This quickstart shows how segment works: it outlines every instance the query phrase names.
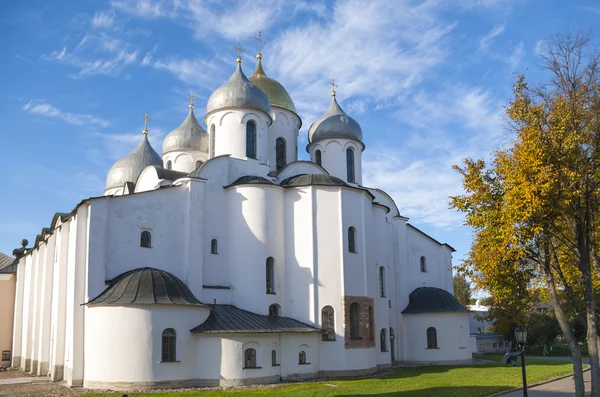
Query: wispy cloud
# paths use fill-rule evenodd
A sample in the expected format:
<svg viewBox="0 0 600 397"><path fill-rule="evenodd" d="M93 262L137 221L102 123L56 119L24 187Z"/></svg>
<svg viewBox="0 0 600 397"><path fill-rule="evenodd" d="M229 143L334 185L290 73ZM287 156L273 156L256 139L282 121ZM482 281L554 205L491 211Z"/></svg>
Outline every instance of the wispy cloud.
<svg viewBox="0 0 600 397"><path fill-rule="evenodd" d="M497 37L503 33L505 29L506 22L503 23L491 29L491 30L488 34L482 37L479 41L479 50L482 51L486 51L489 49L490 43L493 39Z"/></svg>
<svg viewBox="0 0 600 397"><path fill-rule="evenodd" d="M91 21L92 27L97 28L108 28L112 26L115 21L115 15L114 11L103 11L95 13L95 14Z"/></svg>
<svg viewBox="0 0 600 397"><path fill-rule="evenodd" d="M92 115L67 112L63 111L48 103L42 103L34 104L32 100L21 108L23 110L33 114L49 118L57 119L73 125L95 125L103 127L110 126L107 121Z"/></svg>
<svg viewBox="0 0 600 397"><path fill-rule="evenodd" d="M515 45L512 45L503 53L492 47L492 42L505 31L506 21L505 22L492 28L486 35L480 38L478 48L478 52L492 59L506 63L513 71L517 68L524 56L524 46L523 42L520 42Z"/></svg>

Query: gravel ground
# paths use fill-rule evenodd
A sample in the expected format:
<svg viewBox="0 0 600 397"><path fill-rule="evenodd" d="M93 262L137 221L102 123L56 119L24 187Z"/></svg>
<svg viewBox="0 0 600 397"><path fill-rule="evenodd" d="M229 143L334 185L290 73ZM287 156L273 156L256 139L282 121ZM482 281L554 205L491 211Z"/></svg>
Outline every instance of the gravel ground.
<svg viewBox="0 0 600 397"><path fill-rule="evenodd" d="M29 377L33 375L26 373L19 370L9 370L7 371L0 371L0 379L7 379L25 377Z"/></svg>
<svg viewBox="0 0 600 397"><path fill-rule="evenodd" d="M30 397L49 396L53 397L74 396L85 393L88 390L81 388L70 388L58 383L47 382L43 383L34 383L10 385L0 385L0 396Z"/></svg>

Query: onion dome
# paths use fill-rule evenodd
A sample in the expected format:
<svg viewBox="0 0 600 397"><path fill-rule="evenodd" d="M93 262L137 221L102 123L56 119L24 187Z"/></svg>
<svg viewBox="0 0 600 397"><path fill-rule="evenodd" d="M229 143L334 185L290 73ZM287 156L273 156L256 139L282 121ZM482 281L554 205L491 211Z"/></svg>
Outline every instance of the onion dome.
<svg viewBox="0 0 600 397"><path fill-rule="evenodd" d="M87 303L89 306L98 305L118 306L131 305L154 305L152 304L168 305L206 306L196 298L184 282L172 274L162 270L149 267L145 267L132 270L124 273L109 282L109 287L105 289L102 293Z"/></svg>
<svg viewBox="0 0 600 397"><path fill-rule="evenodd" d="M142 140L136 148L124 157L113 164L108 173L106 181L106 189L121 187L127 182L136 182L139 175L147 166L154 165L162 166L162 162L161 158L151 146L147 137L148 130L145 128Z"/></svg>
<svg viewBox="0 0 600 397"><path fill-rule="evenodd" d="M468 312L451 293L443 289L432 287L422 287L414 290L409 296L409 303L402 313L407 314L433 313L450 312Z"/></svg>
<svg viewBox="0 0 600 397"><path fill-rule="evenodd" d="M333 91L331 104L324 114L310 126L308 138L310 143L325 139L335 138L352 139L362 142L362 130L359 124L354 119L347 115L337 102L335 90Z"/></svg>
<svg viewBox="0 0 600 397"><path fill-rule="evenodd" d="M180 150L196 150L204 152L208 152L208 133L200 124L196 118L193 111L193 104L190 104L190 110L187 117L180 126L170 132L164 139L162 149L163 155L171 151Z"/></svg>
<svg viewBox="0 0 600 397"><path fill-rule="evenodd" d="M296 113L295 106L292 99L286 89L277 81L267 76L265 73L261 63L262 55L258 53L257 58L258 59L256 68L252 75L247 79L253 84L263 90L266 94L272 107L279 107L290 111Z"/></svg>
<svg viewBox="0 0 600 397"><path fill-rule="evenodd" d="M269 99L263 90L252 84L244 74L241 67L242 60L238 56L236 70L225 84L213 92L208 101L205 119L212 113L219 110L234 108L242 108L260 110L271 116L271 108Z"/></svg>

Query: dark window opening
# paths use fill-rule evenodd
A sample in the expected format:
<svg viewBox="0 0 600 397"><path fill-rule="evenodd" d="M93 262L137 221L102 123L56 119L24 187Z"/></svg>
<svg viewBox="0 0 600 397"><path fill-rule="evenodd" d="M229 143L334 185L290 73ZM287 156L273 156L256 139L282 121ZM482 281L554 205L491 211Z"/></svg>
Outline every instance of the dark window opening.
<svg viewBox="0 0 600 397"><path fill-rule="evenodd" d="M387 341L386 330L387 329L383 328L380 333L380 351L382 352L386 352L387 350Z"/></svg>
<svg viewBox="0 0 600 397"><path fill-rule="evenodd" d="M299 364L306 364L307 362L306 353L304 351L300 351L299 354Z"/></svg>
<svg viewBox="0 0 600 397"><path fill-rule="evenodd" d="M346 151L347 171L347 181L351 183L355 183L355 170L354 151L350 148L349 147Z"/></svg>
<svg viewBox="0 0 600 397"><path fill-rule="evenodd" d="M286 163L287 165L286 158L286 144L284 139L282 138L277 138L276 143L276 169L279 170L285 167Z"/></svg>
<svg viewBox="0 0 600 397"><path fill-rule="evenodd" d="M423 256L421 256L420 259L420 268L421 272L427 272L426 263L426 258Z"/></svg>
<svg viewBox="0 0 600 397"><path fill-rule="evenodd" d="M385 270L383 266L382 265L379 269L379 273L380 291L380 297L386 298L385 289Z"/></svg>
<svg viewBox="0 0 600 397"><path fill-rule="evenodd" d="M271 352L272 366L277 366L277 355L276 350L272 350Z"/></svg>
<svg viewBox="0 0 600 397"><path fill-rule="evenodd" d="M315 161L317 165L322 166L321 150L316 150L315 155Z"/></svg>
<svg viewBox="0 0 600 397"><path fill-rule="evenodd" d="M176 361L176 333L174 329L168 328L163 331L162 336L162 353L161 362L172 362Z"/></svg>
<svg viewBox="0 0 600 397"><path fill-rule="evenodd" d="M166 166L167 169L171 170L172 168L172 163L169 159L169 161L167 161Z"/></svg>
<svg viewBox="0 0 600 397"><path fill-rule="evenodd" d="M353 226L348 229L348 248L349 252L354 253L356 253L356 230Z"/></svg>
<svg viewBox="0 0 600 397"><path fill-rule="evenodd" d="M142 231L140 239L140 246L143 247L147 248L151 248L151 233L148 231Z"/></svg>
<svg viewBox="0 0 600 397"><path fill-rule="evenodd" d="M244 351L244 368L256 368L256 350L252 348L249 348Z"/></svg>
<svg viewBox="0 0 600 397"><path fill-rule="evenodd" d="M246 157L255 159L257 157L256 148L256 124L252 121L248 121L246 125Z"/></svg>
<svg viewBox="0 0 600 397"><path fill-rule="evenodd" d="M279 316L279 305L275 304L273 304L269 306L269 316L275 317Z"/></svg>
<svg viewBox="0 0 600 397"><path fill-rule="evenodd" d="M272 257L268 257L266 263L266 293L269 294L275 294L275 290L274 269L274 260Z"/></svg>
<svg viewBox="0 0 600 397"><path fill-rule="evenodd" d="M435 328L431 327L427 329L427 348L430 349L434 349L438 348L437 339L437 332Z"/></svg>
<svg viewBox="0 0 600 397"><path fill-rule="evenodd" d="M212 239L211 242L211 254L218 254L218 243L217 239Z"/></svg>
<svg viewBox="0 0 600 397"><path fill-rule="evenodd" d="M369 340L373 341L375 340L374 327L374 317L373 310L372 306L369 306L368 311L368 320L369 332Z"/></svg>
<svg viewBox="0 0 600 397"><path fill-rule="evenodd" d="M323 329L322 340L325 341L335 341L335 324L334 309L330 306L325 306L322 310L322 331Z"/></svg>
<svg viewBox="0 0 600 397"><path fill-rule="evenodd" d="M356 339L360 338L359 315L359 308L360 310L358 303L355 302L351 304L350 309L350 335L352 339Z"/></svg>

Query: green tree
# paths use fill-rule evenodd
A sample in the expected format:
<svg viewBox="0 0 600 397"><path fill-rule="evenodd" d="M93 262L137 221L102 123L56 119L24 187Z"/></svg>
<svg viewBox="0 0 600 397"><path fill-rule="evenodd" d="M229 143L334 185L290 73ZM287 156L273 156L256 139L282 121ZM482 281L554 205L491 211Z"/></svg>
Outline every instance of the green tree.
<svg viewBox="0 0 600 397"><path fill-rule="evenodd" d="M457 299L464 307L468 307L471 303L472 299L472 292L470 284L464 275L458 274L453 276L454 295Z"/></svg>

